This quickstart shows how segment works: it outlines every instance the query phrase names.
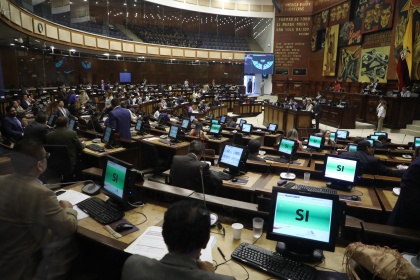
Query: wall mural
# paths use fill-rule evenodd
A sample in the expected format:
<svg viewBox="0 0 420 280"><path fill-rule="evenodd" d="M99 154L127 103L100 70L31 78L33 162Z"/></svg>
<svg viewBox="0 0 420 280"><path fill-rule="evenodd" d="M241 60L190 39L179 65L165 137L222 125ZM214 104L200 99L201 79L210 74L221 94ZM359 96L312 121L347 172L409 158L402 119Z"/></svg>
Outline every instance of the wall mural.
<svg viewBox="0 0 420 280"><path fill-rule="evenodd" d="M343 24L340 24L339 42L339 46L345 46L357 44L360 44L362 40L361 28L362 24L362 20L360 19L355 19L355 20L347 22Z"/></svg>
<svg viewBox="0 0 420 280"><path fill-rule="evenodd" d="M358 76L360 65L361 50L361 46L350 46L352 47L342 48L340 52L340 62L338 70L339 75L338 76L338 80L341 82L358 82Z"/></svg>
<svg viewBox="0 0 420 280"><path fill-rule="evenodd" d="M333 26L326 29L325 41L324 48L323 73L323 76L335 76L336 64L338 41L339 26L338 24Z"/></svg>
<svg viewBox="0 0 420 280"><path fill-rule="evenodd" d="M330 15L329 26L332 26L338 24L347 22L349 20L350 10L350 1L349 1L333 7L330 10Z"/></svg>
<svg viewBox="0 0 420 280"><path fill-rule="evenodd" d="M371 4L365 7L364 12L362 27L362 32L363 34L372 32L384 29L391 28L392 24L394 8L394 0L386 0L382 1L375 1Z"/></svg>
<svg viewBox="0 0 420 280"><path fill-rule="evenodd" d="M388 66L389 57L390 49L390 45L385 47L381 47L368 49L363 49L361 58L361 62L359 78L358 82L366 82L370 83L376 81L376 79L379 79L379 83L386 83L387 81L386 77Z"/></svg>

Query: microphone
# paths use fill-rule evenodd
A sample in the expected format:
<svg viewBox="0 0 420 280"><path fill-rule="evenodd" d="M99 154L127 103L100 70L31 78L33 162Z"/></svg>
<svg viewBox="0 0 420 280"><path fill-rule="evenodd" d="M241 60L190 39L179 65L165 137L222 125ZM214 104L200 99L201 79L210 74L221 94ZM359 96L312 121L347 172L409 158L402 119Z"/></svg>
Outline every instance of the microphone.
<svg viewBox="0 0 420 280"><path fill-rule="evenodd" d="M203 165L200 165L199 168L200 172L201 184L203 195L203 199L204 207L207 209L206 203L205 192L204 184L203 179ZM210 213L210 222L211 226L218 224L218 217L215 213L211 212Z"/></svg>
<svg viewBox="0 0 420 280"><path fill-rule="evenodd" d="M406 136L406 134L405 134L403 139L401 143L403 144Z"/></svg>
<svg viewBox="0 0 420 280"><path fill-rule="evenodd" d="M292 160L292 154L291 152L288 164L287 172L283 172L280 174L280 178L282 179L289 180L293 180L297 177L296 176L294 173L290 173L289 171L290 167L290 164Z"/></svg>

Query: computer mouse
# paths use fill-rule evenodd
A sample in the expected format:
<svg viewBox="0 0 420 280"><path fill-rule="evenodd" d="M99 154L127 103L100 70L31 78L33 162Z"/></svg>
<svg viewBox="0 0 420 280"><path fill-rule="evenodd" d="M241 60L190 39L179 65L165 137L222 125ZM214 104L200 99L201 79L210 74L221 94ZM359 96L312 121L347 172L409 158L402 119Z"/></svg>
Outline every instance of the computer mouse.
<svg viewBox="0 0 420 280"><path fill-rule="evenodd" d="M358 201L358 198L360 198L356 195L352 195L351 198L353 201Z"/></svg>
<svg viewBox="0 0 420 280"><path fill-rule="evenodd" d="M135 226L134 225L127 223L122 223L118 224L116 228L114 229L118 232L120 232L131 229Z"/></svg>
<svg viewBox="0 0 420 280"><path fill-rule="evenodd" d="M237 182L239 180L236 178L232 178L232 182Z"/></svg>
<svg viewBox="0 0 420 280"><path fill-rule="evenodd" d="M232 133L237 133L237 130L233 130Z"/></svg>

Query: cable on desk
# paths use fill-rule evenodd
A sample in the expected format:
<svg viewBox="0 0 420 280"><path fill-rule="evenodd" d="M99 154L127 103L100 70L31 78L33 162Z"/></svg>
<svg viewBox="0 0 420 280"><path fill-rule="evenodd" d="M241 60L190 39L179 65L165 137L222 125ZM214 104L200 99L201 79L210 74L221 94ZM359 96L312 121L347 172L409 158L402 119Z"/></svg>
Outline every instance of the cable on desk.
<svg viewBox="0 0 420 280"><path fill-rule="evenodd" d="M363 192L362 192L358 190L353 191L352 189L351 193L352 195L356 195L360 197L364 195ZM353 193L357 192L356 193L356 194Z"/></svg>
<svg viewBox="0 0 420 280"><path fill-rule="evenodd" d="M147 216L144 214L140 212L138 212L133 209L129 211L132 211L143 216L144 216L145 220L144 221L140 223L134 224L132 225L136 226L140 225L146 222L147 220Z"/></svg>
<svg viewBox="0 0 420 280"><path fill-rule="evenodd" d="M245 267L240 263L238 262L234 262L237 264L241 266L245 271L247 275L247 278L246 276L245 280L249 279L249 273ZM216 264L214 271L216 271L216 270L219 266L223 265L232 260L233 259L228 259L230 260L227 260L219 264L218 265L216 261L213 262L216 262L217 266Z"/></svg>

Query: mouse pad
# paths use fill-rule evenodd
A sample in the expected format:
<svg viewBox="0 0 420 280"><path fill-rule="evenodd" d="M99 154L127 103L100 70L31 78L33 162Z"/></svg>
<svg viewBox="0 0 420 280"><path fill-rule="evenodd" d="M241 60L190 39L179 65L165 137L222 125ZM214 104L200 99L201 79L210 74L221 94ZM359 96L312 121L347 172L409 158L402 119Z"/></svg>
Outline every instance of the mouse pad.
<svg viewBox="0 0 420 280"><path fill-rule="evenodd" d="M122 223L126 223L131 224L131 223L124 219L122 219L105 226L104 227L105 229L112 234L115 238L119 238L123 236L127 235L131 233L139 230L139 228L135 226L134 225L132 229L130 229L120 232L118 232L115 230L118 224ZM107 228L111 228L112 232Z"/></svg>
<svg viewBox="0 0 420 280"><path fill-rule="evenodd" d="M344 195L340 194L339 197L340 200L344 200L354 202L361 202L361 198L362 197L358 196L357 200L352 200L352 196L350 195Z"/></svg>

